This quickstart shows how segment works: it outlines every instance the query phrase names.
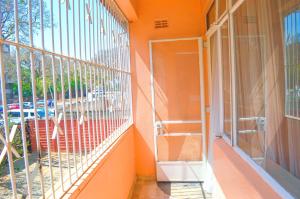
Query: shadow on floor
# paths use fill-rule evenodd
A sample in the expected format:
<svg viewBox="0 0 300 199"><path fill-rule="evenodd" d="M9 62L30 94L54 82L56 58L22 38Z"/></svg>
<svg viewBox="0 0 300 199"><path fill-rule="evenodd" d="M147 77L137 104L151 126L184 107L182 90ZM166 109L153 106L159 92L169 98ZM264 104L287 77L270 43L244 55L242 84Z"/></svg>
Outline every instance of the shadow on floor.
<svg viewBox="0 0 300 199"><path fill-rule="evenodd" d="M133 199L165 199L169 198L174 199L212 199L211 194L206 193L203 188L201 183L176 183L160 182L144 180L138 180L136 183L132 198Z"/></svg>

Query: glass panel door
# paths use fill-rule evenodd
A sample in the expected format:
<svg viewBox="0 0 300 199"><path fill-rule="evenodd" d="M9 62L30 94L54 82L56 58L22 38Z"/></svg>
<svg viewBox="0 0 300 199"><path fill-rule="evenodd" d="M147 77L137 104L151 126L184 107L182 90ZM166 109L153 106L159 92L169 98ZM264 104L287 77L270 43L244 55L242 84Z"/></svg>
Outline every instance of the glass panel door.
<svg viewBox="0 0 300 199"><path fill-rule="evenodd" d="M204 120L201 119L204 110L201 106L201 100L199 56L199 39L177 39L173 40L166 40L151 42L152 53L153 95L154 112L156 137L155 137L157 157L156 156L157 166L157 181L198 181L203 180L202 171L204 151L205 130L203 133Z"/></svg>

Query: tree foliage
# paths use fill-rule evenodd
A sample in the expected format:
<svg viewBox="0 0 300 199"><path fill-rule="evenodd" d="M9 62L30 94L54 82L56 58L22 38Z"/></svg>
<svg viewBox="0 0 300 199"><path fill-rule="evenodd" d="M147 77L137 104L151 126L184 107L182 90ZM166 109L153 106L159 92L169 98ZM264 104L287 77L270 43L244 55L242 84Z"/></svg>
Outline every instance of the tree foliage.
<svg viewBox="0 0 300 199"><path fill-rule="evenodd" d="M15 40L15 23L14 0L0 0L0 25L2 32L2 39L7 40ZM28 4L28 0L19 0L18 5L19 37L20 41L25 43L29 41L29 23ZM32 28L33 34L37 34L40 29L40 22L41 18L40 13L40 5L39 0L31 0L32 14L31 13ZM50 17L49 10L47 9L45 4L43 4L43 12L44 28L50 27Z"/></svg>

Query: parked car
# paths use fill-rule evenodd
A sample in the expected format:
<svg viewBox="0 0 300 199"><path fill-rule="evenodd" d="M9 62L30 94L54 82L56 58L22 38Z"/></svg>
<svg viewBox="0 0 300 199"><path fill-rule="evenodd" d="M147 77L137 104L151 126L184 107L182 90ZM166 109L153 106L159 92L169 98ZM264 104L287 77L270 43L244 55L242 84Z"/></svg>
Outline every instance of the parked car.
<svg viewBox="0 0 300 199"><path fill-rule="evenodd" d="M11 103L13 104L8 104L8 108L9 110L20 109L20 107L19 103Z"/></svg>
<svg viewBox="0 0 300 199"><path fill-rule="evenodd" d="M21 113L20 109L16 109L14 110L10 110L8 111L8 115L9 121L15 124L20 124L21 122ZM31 120L35 119L34 109L33 111L33 109L25 109L23 110L24 114L24 120L27 121L27 120ZM39 114L37 114L37 118L40 118Z"/></svg>
<svg viewBox="0 0 300 199"><path fill-rule="evenodd" d="M49 99L48 102L48 106L50 107L54 107L54 100L53 99Z"/></svg>
<svg viewBox="0 0 300 199"><path fill-rule="evenodd" d="M33 103L31 102L23 102L23 107L26 109L32 109L33 107Z"/></svg>
<svg viewBox="0 0 300 199"><path fill-rule="evenodd" d="M45 103L44 104L44 100L38 100L36 103L37 107L44 107Z"/></svg>
<svg viewBox="0 0 300 199"><path fill-rule="evenodd" d="M45 119L46 115L46 112L44 107L41 107L37 108L37 113L39 114L40 118L41 119ZM50 117L54 117L55 115L55 110L51 108L49 108L48 111L48 116Z"/></svg>
<svg viewBox="0 0 300 199"><path fill-rule="evenodd" d="M3 113L3 105L0 105L0 113Z"/></svg>

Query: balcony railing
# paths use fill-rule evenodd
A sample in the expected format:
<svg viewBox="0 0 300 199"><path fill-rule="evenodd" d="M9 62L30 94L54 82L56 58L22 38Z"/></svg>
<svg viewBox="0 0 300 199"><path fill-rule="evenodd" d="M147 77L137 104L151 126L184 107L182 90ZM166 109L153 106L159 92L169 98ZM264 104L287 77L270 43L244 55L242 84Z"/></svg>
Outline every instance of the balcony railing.
<svg viewBox="0 0 300 199"><path fill-rule="evenodd" d="M86 170L124 131L132 123L131 102L131 80L129 62L129 41L128 22L113 0L86 0L82 1L70 0L60 1L46 0L35 0L21 1L0 1L0 47L1 93L0 148L0 180L5 186L0 187L1 197L8 198L49 198L57 198L70 188L73 184Z"/></svg>

